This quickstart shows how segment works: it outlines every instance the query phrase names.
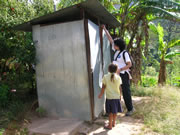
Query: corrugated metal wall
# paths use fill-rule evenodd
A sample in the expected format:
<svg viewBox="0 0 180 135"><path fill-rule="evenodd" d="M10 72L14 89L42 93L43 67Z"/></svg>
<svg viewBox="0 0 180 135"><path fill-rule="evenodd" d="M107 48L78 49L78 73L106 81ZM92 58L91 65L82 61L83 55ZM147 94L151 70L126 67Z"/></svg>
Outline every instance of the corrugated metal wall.
<svg viewBox="0 0 180 135"><path fill-rule="evenodd" d="M101 90L101 83L103 74L102 67L101 50L100 39L99 26L98 26L91 21L89 19L88 23L89 33L90 44L91 60L91 66L93 73L93 79L94 95L94 113L95 117L98 117L99 113L101 113L103 109L104 99L105 98L99 99L98 100L98 96Z"/></svg>
<svg viewBox="0 0 180 135"><path fill-rule="evenodd" d="M105 33L105 31L103 31L103 53L104 67L103 65L104 74L107 74L108 72L108 67L111 62L111 46L109 41Z"/></svg>
<svg viewBox="0 0 180 135"><path fill-rule="evenodd" d="M102 60L100 40L99 26L98 26L91 21L88 21L89 33L90 42L91 56L91 67L93 70L93 77L94 95L94 113L96 118L99 114L104 108L104 98L100 99L98 99L98 96L101 90L102 85L102 81L103 73L105 73L105 75L108 71L108 66L111 62L110 47L110 43L104 31L103 32L103 55L104 65L102 69Z"/></svg>
<svg viewBox="0 0 180 135"><path fill-rule="evenodd" d="M38 96L39 104L47 110L48 114L54 116L63 117L78 118L84 120L91 120L90 98L89 93L88 75L87 66L86 50L84 30L84 20L80 21L77 21L66 23L50 25L41 27L40 25L33 26L33 39L36 44L36 51L37 63L36 70L37 80ZM103 69L106 74L108 66L111 61L110 56L110 47L109 42L104 32L103 33L103 51L104 67L102 68L101 50L99 30L99 26L98 26L89 20L88 24L90 45L91 67L93 71L94 102L94 113L96 118L103 109L104 102L104 98L98 100L98 95L101 89L101 83L103 75Z"/></svg>
<svg viewBox="0 0 180 135"><path fill-rule="evenodd" d="M33 26L33 39L36 44L37 60L37 64L36 68L37 78L38 98L40 106L44 107L48 111L49 115L64 117L71 117L78 118L84 120L90 120L90 109L89 88L88 79L87 64L84 34L84 24L83 20L81 21L77 21L66 23L52 25L40 27L39 25Z"/></svg>

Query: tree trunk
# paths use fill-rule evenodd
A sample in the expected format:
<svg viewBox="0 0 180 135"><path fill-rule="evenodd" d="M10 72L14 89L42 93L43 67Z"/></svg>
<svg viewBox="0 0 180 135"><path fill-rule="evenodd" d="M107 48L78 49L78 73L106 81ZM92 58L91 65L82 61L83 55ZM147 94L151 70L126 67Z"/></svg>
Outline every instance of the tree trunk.
<svg viewBox="0 0 180 135"><path fill-rule="evenodd" d="M142 52L141 43L143 34L142 32L140 36L137 36L136 41L137 39L137 48L133 48L131 52L131 56L132 56L135 63L135 65L133 65L132 72L131 70L132 78L133 78L132 81L133 84L138 85L141 81L141 75L142 59Z"/></svg>
<svg viewBox="0 0 180 135"><path fill-rule="evenodd" d="M134 39L138 31L139 25L141 21L144 16L144 13L140 13L136 20L134 20L135 22L136 23L132 24L133 25L132 32L130 40L128 44L127 49L128 51L132 48ZM132 26L131 26L131 27L132 27Z"/></svg>
<svg viewBox="0 0 180 135"><path fill-rule="evenodd" d="M125 11L122 17L122 22L120 26L120 33L119 31L120 35L120 38L124 39L122 38L124 38L125 28L124 28L126 17L127 17L128 7L126 7Z"/></svg>
<svg viewBox="0 0 180 135"><path fill-rule="evenodd" d="M148 21L149 20L145 19L143 21L144 32L145 36L145 43L144 52L144 56L147 57L148 53L149 39L149 33L148 28L149 30Z"/></svg>
<svg viewBox="0 0 180 135"><path fill-rule="evenodd" d="M163 56L160 63L160 67L158 79L158 84L164 85L166 82L166 61L165 61Z"/></svg>

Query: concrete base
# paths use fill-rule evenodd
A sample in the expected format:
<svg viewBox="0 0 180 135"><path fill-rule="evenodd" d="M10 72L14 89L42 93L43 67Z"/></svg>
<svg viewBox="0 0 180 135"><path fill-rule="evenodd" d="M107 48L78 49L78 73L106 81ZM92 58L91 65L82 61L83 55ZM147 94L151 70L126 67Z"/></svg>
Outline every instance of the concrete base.
<svg viewBox="0 0 180 135"><path fill-rule="evenodd" d="M30 134L35 134L52 135L69 135L73 134L74 130L84 122L78 120L72 119L59 119L47 118L43 118L32 122L32 124L28 126Z"/></svg>

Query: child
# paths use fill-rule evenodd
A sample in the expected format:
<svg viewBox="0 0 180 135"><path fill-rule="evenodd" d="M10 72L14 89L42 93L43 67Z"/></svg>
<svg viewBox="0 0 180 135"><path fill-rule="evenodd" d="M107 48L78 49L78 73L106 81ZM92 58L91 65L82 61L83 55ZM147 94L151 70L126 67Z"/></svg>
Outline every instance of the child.
<svg viewBox="0 0 180 135"><path fill-rule="evenodd" d="M106 113L108 113L109 117L109 125L104 127L107 129L111 129L110 130L115 126L116 118L118 112L122 112L121 103L120 105L121 95L121 91L120 86L122 83L121 79L118 74L116 74L118 66L114 64L110 64L108 68L109 72L109 73L104 76L102 82L103 84L101 92L98 97L101 98L104 93L105 90L106 94L106 105L105 103L106 109Z"/></svg>

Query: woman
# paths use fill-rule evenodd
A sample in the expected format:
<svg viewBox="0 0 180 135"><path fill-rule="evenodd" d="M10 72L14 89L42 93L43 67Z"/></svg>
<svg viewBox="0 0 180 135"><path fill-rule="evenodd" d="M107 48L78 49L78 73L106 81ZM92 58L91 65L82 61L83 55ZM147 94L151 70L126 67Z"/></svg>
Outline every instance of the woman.
<svg viewBox="0 0 180 135"><path fill-rule="evenodd" d="M106 25L102 25L103 30L104 29L107 36L112 46L112 50L115 51L114 58L114 59L113 63L118 65L118 69L117 72L120 76L122 80L122 86L121 84L123 96L124 100L127 110L126 116L131 116L134 111L133 104L132 106L132 101L130 87L130 82L131 76L129 72L129 69L132 65L131 60L128 53L127 54L126 49L125 51L126 46L125 42L121 39L120 38L118 39L113 40L111 36L107 30L105 26ZM123 57L124 54L124 58ZM125 58L125 60L123 59Z"/></svg>

